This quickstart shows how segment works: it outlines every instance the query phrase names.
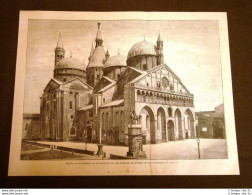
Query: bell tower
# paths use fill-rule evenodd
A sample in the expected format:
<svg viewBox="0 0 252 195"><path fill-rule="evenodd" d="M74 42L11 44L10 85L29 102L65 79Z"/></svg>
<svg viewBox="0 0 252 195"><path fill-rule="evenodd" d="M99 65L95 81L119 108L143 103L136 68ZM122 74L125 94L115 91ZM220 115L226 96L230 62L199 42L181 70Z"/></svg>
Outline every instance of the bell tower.
<svg viewBox="0 0 252 195"><path fill-rule="evenodd" d="M164 63L163 48L163 40L161 38L160 32L157 40L157 65L163 64Z"/></svg>
<svg viewBox="0 0 252 195"><path fill-rule="evenodd" d="M59 61L65 57L65 50L63 46L62 37L61 39L61 34L60 32L56 48L55 49L55 67L56 65Z"/></svg>

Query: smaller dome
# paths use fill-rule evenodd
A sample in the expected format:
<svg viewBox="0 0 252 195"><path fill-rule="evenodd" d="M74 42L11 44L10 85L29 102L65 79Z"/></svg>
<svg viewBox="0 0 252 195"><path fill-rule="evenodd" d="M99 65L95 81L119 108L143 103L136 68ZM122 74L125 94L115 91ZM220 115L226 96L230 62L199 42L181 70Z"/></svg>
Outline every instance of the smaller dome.
<svg viewBox="0 0 252 195"><path fill-rule="evenodd" d="M90 58L89 65L88 63L88 68L93 67L104 67L103 61L105 60L105 52L103 47L101 46L99 46L95 48L93 52L91 57Z"/></svg>
<svg viewBox="0 0 252 195"><path fill-rule="evenodd" d="M118 55L110 57L106 62L105 64L105 68L109 67L118 66L127 66L126 61L126 57L122 55L118 54Z"/></svg>
<svg viewBox="0 0 252 195"><path fill-rule="evenodd" d="M127 59L131 58L135 56L144 55L157 55L156 49L156 45L150 42L144 41L140 42L139 42L132 46L128 53Z"/></svg>
<svg viewBox="0 0 252 195"><path fill-rule="evenodd" d="M61 59L57 64L55 68L56 69L66 68L77 69L84 70L84 64L79 60L75 58L71 57L68 57Z"/></svg>

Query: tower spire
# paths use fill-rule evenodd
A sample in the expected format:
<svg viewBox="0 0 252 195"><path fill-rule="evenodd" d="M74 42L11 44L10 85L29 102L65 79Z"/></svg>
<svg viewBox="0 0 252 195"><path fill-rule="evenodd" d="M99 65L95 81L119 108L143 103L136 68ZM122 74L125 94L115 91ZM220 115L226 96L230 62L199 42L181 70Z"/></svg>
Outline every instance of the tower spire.
<svg viewBox="0 0 252 195"><path fill-rule="evenodd" d="M62 37L61 36L61 32L60 32L57 44L56 48L64 48L63 45Z"/></svg>
<svg viewBox="0 0 252 195"><path fill-rule="evenodd" d="M162 42L163 41L160 34L160 30L159 33L157 42Z"/></svg>
<svg viewBox="0 0 252 195"><path fill-rule="evenodd" d="M58 40L54 53L55 51L55 67L59 61L65 57L65 50L63 46L63 42L62 40L61 33L60 31Z"/></svg>
<svg viewBox="0 0 252 195"><path fill-rule="evenodd" d="M157 55L158 53L157 64L159 65L164 63L163 48L163 41L161 37L160 32L159 33L157 41Z"/></svg>
<svg viewBox="0 0 252 195"><path fill-rule="evenodd" d="M96 48L98 46L102 46L103 41L101 31L100 29L101 23L99 22L97 23L98 27L97 33L95 41L96 41Z"/></svg>

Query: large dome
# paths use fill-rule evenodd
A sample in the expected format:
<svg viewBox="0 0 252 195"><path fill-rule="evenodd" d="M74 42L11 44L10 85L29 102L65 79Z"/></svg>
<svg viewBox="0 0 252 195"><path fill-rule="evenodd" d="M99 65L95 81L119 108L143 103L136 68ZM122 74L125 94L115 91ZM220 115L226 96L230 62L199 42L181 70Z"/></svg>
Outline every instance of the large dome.
<svg viewBox="0 0 252 195"><path fill-rule="evenodd" d="M88 66L88 68L93 67L104 67L103 61L105 60L105 52L103 47L101 46L99 46L95 48L90 59Z"/></svg>
<svg viewBox="0 0 252 195"><path fill-rule="evenodd" d="M84 64L79 60L75 58L71 57L66 57L68 58L64 58L59 61L56 66L55 69L69 68L70 69L77 69L84 70Z"/></svg>
<svg viewBox="0 0 252 195"><path fill-rule="evenodd" d="M122 55L118 54L118 55L111 57L106 61L105 65L106 69L107 67L120 66L127 66L126 61L126 57Z"/></svg>
<svg viewBox="0 0 252 195"><path fill-rule="evenodd" d="M157 55L156 49L156 45L150 42L144 41L140 42L139 42L132 46L128 53L127 60L130 58L135 57L133 56L144 55Z"/></svg>

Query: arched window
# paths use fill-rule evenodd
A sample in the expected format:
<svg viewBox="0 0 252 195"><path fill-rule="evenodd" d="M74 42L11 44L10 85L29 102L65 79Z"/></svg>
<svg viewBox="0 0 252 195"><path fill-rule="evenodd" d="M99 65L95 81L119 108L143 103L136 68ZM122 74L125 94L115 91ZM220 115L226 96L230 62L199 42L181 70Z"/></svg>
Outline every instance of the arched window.
<svg viewBox="0 0 252 195"><path fill-rule="evenodd" d="M143 66L143 70L147 70L147 65L145 63Z"/></svg>
<svg viewBox="0 0 252 195"><path fill-rule="evenodd" d="M66 82L68 80L65 78L63 78L63 82Z"/></svg>
<svg viewBox="0 0 252 195"><path fill-rule="evenodd" d="M69 109L72 109L73 105L71 100L69 103Z"/></svg>

